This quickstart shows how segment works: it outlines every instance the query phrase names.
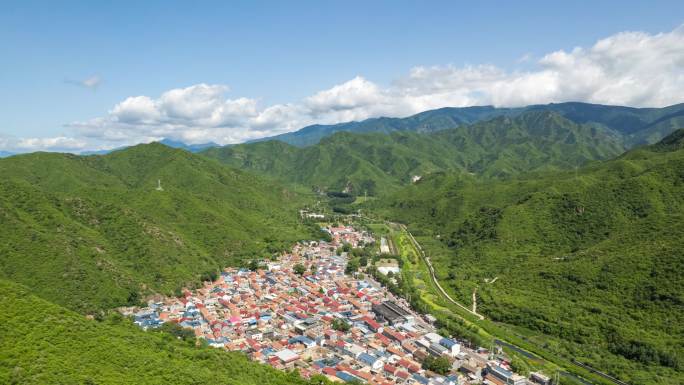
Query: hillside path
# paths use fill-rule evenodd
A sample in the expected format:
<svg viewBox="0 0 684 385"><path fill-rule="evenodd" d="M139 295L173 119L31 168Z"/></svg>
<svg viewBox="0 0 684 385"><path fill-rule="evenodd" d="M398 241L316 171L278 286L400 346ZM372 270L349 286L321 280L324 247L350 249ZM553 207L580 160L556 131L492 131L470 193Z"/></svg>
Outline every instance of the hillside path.
<svg viewBox="0 0 684 385"><path fill-rule="evenodd" d="M398 225L401 229L407 233L410 239L414 246L418 251L428 267L430 274L431 279L434 284L446 300L458 306L464 310L477 317L481 320L484 320L484 316L478 313L473 311L467 307L452 298L443 288L440 284L435 274L435 271L430 259L426 254L411 232L407 228L405 225L398 223L393 223L394 225Z"/></svg>

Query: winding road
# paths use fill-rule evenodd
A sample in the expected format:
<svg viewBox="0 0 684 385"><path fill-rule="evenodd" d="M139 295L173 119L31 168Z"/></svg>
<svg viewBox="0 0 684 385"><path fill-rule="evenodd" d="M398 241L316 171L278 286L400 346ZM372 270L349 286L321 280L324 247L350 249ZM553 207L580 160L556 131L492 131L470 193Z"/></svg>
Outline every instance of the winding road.
<svg viewBox="0 0 684 385"><path fill-rule="evenodd" d="M426 254L423 249L404 224L388 222L386 223L399 227L408 235L410 240L425 262L430 272L431 280L446 300L458 306L469 313L477 317L482 321L486 318L482 315L473 311L455 300L449 296L439 283L436 277L433 266L429 258ZM630 385L623 381L598 370L586 364L580 362L574 359L570 359L571 364L589 371L617 385ZM507 346L529 358L544 360L535 354L521 348L513 344L509 343L497 338L495 340L497 344ZM560 374L565 377L569 377L586 385L594 385L590 381L566 370L559 370ZM497 277L490 283L493 283L499 277Z"/></svg>
<svg viewBox="0 0 684 385"><path fill-rule="evenodd" d="M395 225L398 225L402 230L408 234L409 238L416 249L420 253L421 257L425 262L428 267L430 274L431 280L443 296L446 299L452 303L458 306L469 313L477 317L481 320L483 320L486 318L482 315L473 311L467 307L450 297L446 291L442 287L436 277L434 268L429 258L426 254L423 249L405 225L395 223Z"/></svg>

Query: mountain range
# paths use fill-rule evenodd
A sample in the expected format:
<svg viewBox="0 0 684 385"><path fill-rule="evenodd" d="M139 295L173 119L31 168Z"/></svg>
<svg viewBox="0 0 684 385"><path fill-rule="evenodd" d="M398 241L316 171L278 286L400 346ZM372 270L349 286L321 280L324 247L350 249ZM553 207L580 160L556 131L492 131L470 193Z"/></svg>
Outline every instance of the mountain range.
<svg viewBox="0 0 684 385"><path fill-rule="evenodd" d="M179 141L167 138L165 138L157 142L172 148L176 148L185 150L193 153L197 152L213 147L219 147L220 145L213 142L209 142L200 144L189 144ZM123 146L112 149L106 150L84 151L78 154L81 155L105 155L115 151L123 150L130 146ZM14 155L9 152L7 156Z"/></svg>
<svg viewBox="0 0 684 385"><path fill-rule="evenodd" d="M283 374L252 363L239 355L208 350L164 333L143 332L110 311L120 306L135 305L155 294L171 295L216 277L221 268L271 256L300 240L320 237L319 227L299 221L297 210L313 202L311 192L346 192L350 201L361 194L378 197L337 209L362 208L373 217L405 223L428 252L439 280L451 296L468 305L476 288L479 309L495 323L552 353L586 362L632 384L669 384L681 378L684 306L681 251L684 247L684 129L684 103L655 110L573 103L504 109L491 107L448 108L425 112L408 118L381 118L330 126L313 126L270 140L220 147L167 141L121 148L106 154L84 156L41 152L0 158L0 228L12 230L0 232L0 300L2 325L0 383L116 382L173 383L305 383L297 375ZM185 376L181 381L158 368ZM90 354L80 354L84 345Z"/></svg>
<svg viewBox="0 0 684 385"><path fill-rule="evenodd" d="M489 120L431 132L421 133L410 130L394 131L386 134L377 132L367 133L338 132L324 138L317 144L304 147L296 147L277 140L206 149L201 154L218 160L224 164L274 177L286 182L299 184L325 190L347 191L357 195L378 195L409 183L415 177L438 171L455 171L476 174L485 177L505 177L524 172L540 170L573 168L594 160L605 159L618 155L626 149L625 137L602 126L576 123L555 112L546 110L531 110L513 117L501 116Z"/></svg>
<svg viewBox="0 0 684 385"><path fill-rule="evenodd" d="M639 147L611 160L593 163L577 170L542 172L521 175L507 179L483 179L467 174L435 173L382 199L367 203L366 208L393 220L406 223L429 253L438 277L452 295L465 303L470 303L473 290L477 288L478 308L498 323L509 325L527 340L557 353L600 368L630 384L669 384L680 380L684 341L684 280L680 272L684 267L684 130L680 129L654 145Z"/></svg>
<svg viewBox="0 0 684 385"><path fill-rule="evenodd" d="M373 118L358 122L350 122L331 125L311 125L297 131L255 140L260 141L277 140L300 147L316 144L323 138L340 131L359 133L377 132L386 133L397 131L433 132L492 119L498 117L514 117L530 111L550 111L555 112L576 123L600 126L624 135L628 145L654 143L684 123L684 103L662 108L639 108L572 102L542 105L534 105L516 108L501 108L490 106L450 107L422 112L405 118Z"/></svg>

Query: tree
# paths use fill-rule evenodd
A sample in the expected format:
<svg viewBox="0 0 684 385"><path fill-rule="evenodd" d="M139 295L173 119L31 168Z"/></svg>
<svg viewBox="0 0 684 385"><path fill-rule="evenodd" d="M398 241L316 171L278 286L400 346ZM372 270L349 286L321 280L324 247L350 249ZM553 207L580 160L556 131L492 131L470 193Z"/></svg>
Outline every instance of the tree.
<svg viewBox="0 0 684 385"><path fill-rule="evenodd" d="M295 264L293 268L294 273L295 273L301 276L302 275L306 272L306 267L302 264Z"/></svg>
<svg viewBox="0 0 684 385"><path fill-rule="evenodd" d="M314 274L317 272L317 266L315 265L311 265L310 270L311 273Z"/></svg>
<svg viewBox="0 0 684 385"><path fill-rule="evenodd" d="M525 360L517 356L514 356L511 361L510 364L512 370L516 373L526 376L530 373L530 369L528 365Z"/></svg>
<svg viewBox="0 0 684 385"><path fill-rule="evenodd" d="M436 358L432 356L429 356L423 361L422 366L424 370L430 370L439 374L445 375L449 373L451 369L451 364L446 357L442 356Z"/></svg>
<svg viewBox="0 0 684 385"><path fill-rule="evenodd" d="M164 322L158 330L163 333L167 333L172 335L179 339L187 341L193 341L196 339L195 334L193 330L188 328L185 328L173 322Z"/></svg>
<svg viewBox="0 0 684 385"><path fill-rule="evenodd" d="M349 323L346 320L334 318L332 322L332 328L337 331L340 331L345 332L349 331L351 327Z"/></svg>
<svg viewBox="0 0 684 385"><path fill-rule="evenodd" d="M255 259L254 259L250 261L248 265L248 269L252 271L255 271L259 269L259 262Z"/></svg>
<svg viewBox="0 0 684 385"><path fill-rule="evenodd" d="M352 274L358 270L359 268L359 260L357 259L351 259L347 264L345 269L345 273L348 274Z"/></svg>

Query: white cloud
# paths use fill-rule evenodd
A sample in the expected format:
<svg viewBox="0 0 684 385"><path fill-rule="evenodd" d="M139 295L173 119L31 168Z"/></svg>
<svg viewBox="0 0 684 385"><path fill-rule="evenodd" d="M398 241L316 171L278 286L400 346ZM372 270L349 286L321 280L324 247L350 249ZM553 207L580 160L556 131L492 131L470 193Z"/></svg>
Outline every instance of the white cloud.
<svg viewBox="0 0 684 385"><path fill-rule="evenodd" d="M66 83L82 87L91 89L95 89L102 83L102 79L98 76L96 74L85 79L79 80L73 80L69 79L65 80Z"/></svg>
<svg viewBox="0 0 684 385"><path fill-rule="evenodd" d="M66 124L78 139L70 145L78 148L83 140L102 145L118 145L155 140L165 137L195 143L211 141L226 144L292 131L313 123L328 124L380 116L407 116L421 111L448 106L492 105L499 106L519 106L531 104L570 101L637 106L662 106L684 102L684 25L670 32L657 34L638 32L622 32L598 41L592 46L551 52L536 60L529 54L522 55L526 70L506 70L490 64L456 66L452 65L416 66L386 87L359 76L295 102L263 106L255 99L242 97L227 98L228 86L201 84L169 90L158 97L142 96L129 97L116 105L104 116L89 120ZM52 139L25 140L24 144L49 145ZM60 137L64 146L68 138ZM90 83L98 84L99 78Z"/></svg>
<svg viewBox="0 0 684 385"><path fill-rule="evenodd" d="M154 123L161 115L154 100L146 96L138 96L134 97L130 97L116 105L110 113L112 119L122 123L139 124L150 123Z"/></svg>
<svg viewBox="0 0 684 385"><path fill-rule="evenodd" d="M31 138L20 138L15 145L16 148L26 151L38 151L42 150L53 151L79 151L84 149L88 143L84 140L70 137L61 136L57 137Z"/></svg>
<svg viewBox="0 0 684 385"><path fill-rule="evenodd" d="M365 108L381 102L384 96L380 87L358 75L353 79L342 84L333 87L327 90L321 91L305 99L305 103L312 114L324 114L333 111L347 111L359 108Z"/></svg>

